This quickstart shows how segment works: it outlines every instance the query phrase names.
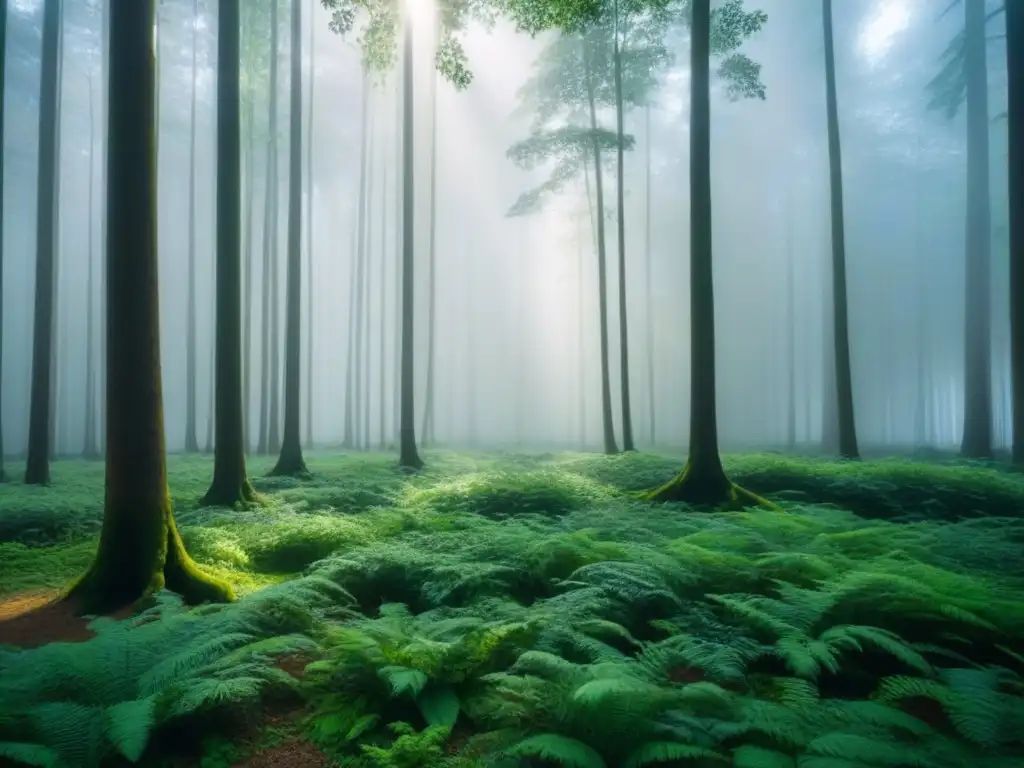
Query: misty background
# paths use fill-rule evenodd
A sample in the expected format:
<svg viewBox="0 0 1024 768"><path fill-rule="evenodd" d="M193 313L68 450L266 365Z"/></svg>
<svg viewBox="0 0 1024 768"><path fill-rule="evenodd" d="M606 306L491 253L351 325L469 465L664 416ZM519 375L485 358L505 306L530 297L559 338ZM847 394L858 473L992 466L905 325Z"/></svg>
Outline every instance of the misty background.
<svg viewBox="0 0 1024 768"><path fill-rule="evenodd" d="M450 446L601 447L601 426L596 256L585 190L572 184L537 216L506 218L518 195L545 177L517 170L504 151L529 134L530 116L520 111L517 93L549 37L529 38L502 22L491 32L472 26L463 37L475 81L461 93L434 73L432 24L427 20L416 29L416 303L417 431L425 398L431 189L431 79L437 77L435 442ZM844 177L851 344L858 435L865 446L955 448L963 430L966 119L927 110L926 85L940 69L939 56L963 25L962 13L942 14L949 0L844 0L835 6L836 62ZM747 0L768 14L768 23L742 49L761 66L768 99L729 102L721 92L712 93L712 160L719 429L724 450L782 446L788 430L791 367L795 372L797 442L812 446L821 440L829 303L828 159L820 4L793 0ZM626 160L627 275L634 433L640 446L651 446L651 413L659 448L686 449L689 415L688 47L682 38L651 102L649 135L643 108L627 113L625 130L637 139ZM357 45L332 33L318 0L304 2L303 55L314 70L312 141L312 239L304 238L304 270L312 262L312 292L303 278L303 375L312 370L311 401L303 381L303 440L326 446L342 441L360 166L363 74ZM101 13L93 0L64 2L61 126L56 402L57 453L80 454L84 435L90 263L98 270L104 193L95 163L102 157ZM34 293L41 0L11 0L7 52L3 313L3 444L11 456L23 455L27 443ZM161 0L159 30L159 261L165 424L168 450L181 451L185 441L189 139L193 28L191 0ZM369 262L362 371L371 446L391 444L397 427L397 251L400 246L399 95L395 75L377 81L369 95ZM197 39L197 429L202 447L212 406L216 1L201 0ZM994 448L1010 443L1006 121L992 120L991 129L993 250L992 361ZM262 276L258 256L265 226L266 86L256 98L253 332L248 423L251 443L258 423ZM280 10L279 195L278 256L270 284L280 296L279 333L283 340L288 126L288 4ZM1002 17L989 24L990 115L1006 111ZM615 237L608 235L612 392L617 436L620 432ZM647 149L651 157L650 242L645 242ZM101 326L100 278L92 283L94 332ZM304 127L308 119L309 75L304 74ZM924 434L914 419L924 394ZM647 247L651 254L650 296L645 268Z"/></svg>

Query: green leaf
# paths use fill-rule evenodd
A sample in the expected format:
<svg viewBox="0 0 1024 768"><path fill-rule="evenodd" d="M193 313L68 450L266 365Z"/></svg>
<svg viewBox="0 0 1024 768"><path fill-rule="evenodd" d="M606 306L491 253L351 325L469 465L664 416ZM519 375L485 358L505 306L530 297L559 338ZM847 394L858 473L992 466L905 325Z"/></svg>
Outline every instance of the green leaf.
<svg viewBox="0 0 1024 768"><path fill-rule="evenodd" d="M155 723L155 715L156 701L154 696L148 696L144 698L126 701L109 707L104 714L104 730L108 740L112 743L119 753L132 763L136 762L144 752Z"/></svg>
<svg viewBox="0 0 1024 768"><path fill-rule="evenodd" d="M16 742L0 742L0 758L5 758L21 764L43 768L57 768L60 763L59 755L53 750L42 745Z"/></svg>
<svg viewBox="0 0 1024 768"><path fill-rule="evenodd" d="M359 717L346 734L345 741L352 741L358 738L373 728L380 721L380 716L376 714L369 714Z"/></svg>
<svg viewBox="0 0 1024 768"><path fill-rule="evenodd" d="M461 703L458 696L448 685L438 685L426 688L417 698L416 703L428 725L435 725L451 728L455 723L461 710Z"/></svg>
<svg viewBox="0 0 1024 768"><path fill-rule="evenodd" d="M428 676L423 671L400 666L386 666L378 669L378 675L390 684L393 696L399 696L406 693L414 697L418 696L426 686L429 681Z"/></svg>
<svg viewBox="0 0 1024 768"><path fill-rule="evenodd" d="M622 764L622 768L637 768L655 763L673 762L683 760L709 759L713 760L726 761L725 757L711 750L687 744L660 741L646 743L630 754Z"/></svg>
<svg viewBox="0 0 1024 768"><path fill-rule="evenodd" d="M583 742L557 734L545 733L530 737L507 749L506 755L523 757L534 757L557 762L571 768L606 768L606 764L598 752Z"/></svg>
<svg viewBox="0 0 1024 768"><path fill-rule="evenodd" d="M792 757L780 752L752 745L743 745L733 750L733 768L796 768L796 760Z"/></svg>

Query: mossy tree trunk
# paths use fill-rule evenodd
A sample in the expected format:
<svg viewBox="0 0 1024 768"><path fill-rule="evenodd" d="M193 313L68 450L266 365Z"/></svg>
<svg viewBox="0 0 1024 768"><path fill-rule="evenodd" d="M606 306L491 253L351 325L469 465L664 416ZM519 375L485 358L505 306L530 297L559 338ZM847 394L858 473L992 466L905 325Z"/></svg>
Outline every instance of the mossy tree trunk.
<svg viewBox="0 0 1024 768"><path fill-rule="evenodd" d="M197 437L196 420L197 351L196 282L196 202L195 187L196 165L196 119L197 31L199 16L199 0L193 0L192 8L191 67L190 133L188 189L188 260L186 352L185 378L186 392L185 452L197 453L199 449Z"/></svg>
<svg viewBox="0 0 1024 768"><path fill-rule="evenodd" d="M968 458L989 458L992 454L991 335L990 283L991 237L988 81L986 58L986 8L984 0L965 0L964 64L966 88L967 136L967 175L965 319L964 416L961 453Z"/></svg>
<svg viewBox="0 0 1024 768"><path fill-rule="evenodd" d="M823 23L825 58L827 128L829 152L832 259L833 352L837 403L839 455L847 459L859 459L855 420L849 340L844 211L842 177L842 161L836 89L832 11L832 0L823 0Z"/></svg>
<svg viewBox="0 0 1024 768"><path fill-rule="evenodd" d="M619 2L614 0L614 80L616 104L617 136L617 223L619 280L618 285L620 352L620 384L622 415L623 451L635 450L633 435L630 396L626 259L625 216L625 169L624 165L625 147L623 90L622 75L622 55L623 41L619 39L625 35L619 9Z"/></svg>
<svg viewBox="0 0 1024 768"><path fill-rule="evenodd" d="M1008 90L1009 179L1010 213L1010 302L1011 324L1012 423L1012 459L1017 466L1024 466L1024 5L1010 2L1005 5Z"/></svg>
<svg viewBox="0 0 1024 768"><path fill-rule="evenodd" d="M30 400L28 448L25 477L26 484L47 484L50 480L51 422L51 398L53 389L54 301L56 243L56 187L58 140L57 117L61 0L45 0L43 15L43 38L41 58L37 208L37 240L32 372Z"/></svg>
<svg viewBox="0 0 1024 768"><path fill-rule="evenodd" d="M166 586L191 602L233 599L232 588L202 572L188 556L175 525L167 483L161 384L157 242L155 130L155 62L151 43L154 21L154 0L112 3L110 18L111 57L109 99L107 215L108 219L107 272L108 294L107 425L108 442L104 518L99 547L91 568L66 594L85 613L103 613L135 602Z"/></svg>
<svg viewBox="0 0 1024 768"><path fill-rule="evenodd" d="M402 21L403 31L402 126L402 163L403 173L402 196L403 205L401 351L400 396L400 447L399 466L408 469L419 469L424 466L417 449L415 434L414 381L414 268L415 243L414 212L415 207L414 102L413 25L408 17Z"/></svg>
<svg viewBox="0 0 1024 768"><path fill-rule="evenodd" d="M241 116L240 91L240 0L219 0L218 30L216 212L216 318L214 475L212 483L201 504L227 506L256 501L246 473L242 402L241 317Z"/></svg>
<svg viewBox="0 0 1024 768"><path fill-rule="evenodd" d="M602 404L602 416L604 452L609 455L618 453L614 432L611 398L607 293L607 278L602 155L599 143L595 137L592 146L596 195L596 219L599 293L600 337ZM596 112L595 88L592 73L590 45L585 39L581 43L584 47L584 59L586 70L586 84L588 95L590 126L593 132L598 131Z"/></svg>
<svg viewBox="0 0 1024 768"><path fill-rule="evenodd" d="M301 22L303 0L291 0L291 60L289 158L288 226L284 401L284 421L280 455L271 474L288 475L302 474L308 471L303 458L301 432L301 373L302 223L302 48Z"/></svg>
<svg viewBox="0 0 1024 768"><path fill-rule="evenodd" d="M4 456L2 394L4 376L3 371L3 255L4 207L3 184L0 182L0 483L6 479ZM0 180L2 180L4 167L3 152L5 131L4 126L5 68L7 13L7 0L0 0Z"/></svg>
<svg viewBox="0 0 1024 768"><path fill-rule="evenodd" d="M646 494L652 501L681 501L702 505L716 505L762 501L732 484L726 475L719 454L716 409L715 329L712 245L712 211L710 145L710 0L693 0L691 30L690 195L690 229L691 389L689 455L683 470L669 483Z"/></svg>

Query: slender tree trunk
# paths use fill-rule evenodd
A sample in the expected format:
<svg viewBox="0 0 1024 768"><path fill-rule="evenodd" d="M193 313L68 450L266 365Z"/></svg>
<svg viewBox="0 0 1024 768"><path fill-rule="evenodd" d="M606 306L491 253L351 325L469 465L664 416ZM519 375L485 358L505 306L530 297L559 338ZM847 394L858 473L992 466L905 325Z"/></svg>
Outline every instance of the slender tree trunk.
<svg viewBox="0 0 1024 768"><path fill-rule="evenodd" d="M86 354L86 367L83 457L90 460L98 459L100 454L96 431L97 406L96 401L95 346L95 283L94 279L95 263L95 250L94 221L96 214L94 201L96 181L95 122L95 89L91 73L89 79L89 184L87 208L88 214L87 236L88 240L87 256L88 262L87 285L87 310L86 329L87 333Z"/></svg>
<svg viewBox="0 0 1024 768"><path fill-rule="evenodd" d="M365 340L368 297L366 287L368 227L369 210L371 206L373 186L372 161L375 141L371 130L366 147L366 184L360 195L357 231L357 248L355 268L355 301L354 305L355 319L352 342L354 346L353 373L353 392L354 408L353 423L355 440L354 444L357 449L364 450L368 448L368 437L366 433L364 419L368 406L369 394L365 385L365 370L368 366L363 356L366 349Z"/></svg>
<svg viewBox="0 0 1024 768"><path fill-rule="evenodd" d="M691 30L690 219L691 396L689 456L682 472L672 481L648 495L653 500L680 500L698 504L719 504L735 501L762 501L733 485L725 474L719 454L716 409L715 318L713 274L710 138L710 55L711 17L710 0L693 0Z"/></svg>
<svg viewBox="0 0 1024 768"><path fill-rule="evenodd" d="M646 282L645 291L646 305L645 310L647 325L646 331L649 437L652 446L656 446L655 395L655 344L654 337L652 276L651 213L651 110L648 103L645 107L645 274Z"/></svg>
<svg viewBox="0 0 1024 768"><path fill-rule="evenodd" d="M197 30L199 15L199 0L193 0L192 5L191 95L190 106L190 152L188 206L188 275L187 298L186 365L186 406L185 449L186 453L196 453L199 449L196 430L197 339L196 294L196 196L195 192L196 150L196 118Z"/></svg>
<svg viewBox="0 0 1024 768"><path fill-rule="evenodd" d="M308 119L306 145L306 194L307 204L306 215L307 249L306 299L307 309L307 340L306 344L308 352L306 376L306 442L311 447L313 443L313 409L314 359L313 333L314 319L314 281L313 277L314 245L313 212L314 208L313 161L313 131L315 112L315 15L316 1L311 0L309 11L310 24L309 41L310 47Z"/></svg>
<svg viewBox="0 0 1024 768"><path fill-rule="evenodd" d="M281 377L280 269L280 241L279 230L280 220L279 207L280 201L279 176L280 164L278 146L278 98L279 76L278 71L280 23L278 17L278 0L272 0L272 22L271 96L271 108L272 122L270 134L274 180L272 191L272 213L267 223L271 230L270 329L270 360L268 434L267 452L271 454L279 452L281 447L281 430L280 399Z"/></svg>
<svg viewBox="0 0 1024 768"><path fill-rule="evenodd" d="M986 57L986 8L984 0L965 0L964 66L966 77L967 139L967 191L965 309L964 415L961 453L968 458L987 458L992 456L992 433L990 280L991 236L988 83Z"/></svg>
<svg viewBox="0 0 1024 768"><path fill-rule="evenodd" d="M855 422L849 338L845 244L845 234L840 135L838 117L835 72L832 13L832 0L823 0L823 19L825 54L826 94L830 176L833 303L833 322L836 390L838 408L839 456L848 459L859 459Z"/></svg>
<svg viewBox="0 0 1024 768"><path fill-rule="evenodd" d="M1008 86L1009 190L1011 367L1012 385L1012 461L1019 466L1024 466L1024 7L1019 3L1008 2L1005 7Z"/></svg>
<svg viewBox="0 0 1024 768"><path fill-rule="evenodd" d="M618 264L619 276L618 287L620 346L620 386L622 407L623 451L635 450L633 435L630 397L627 292L625 221L625 174L624 167L625 147L623 95L620 30L621 24L619 12L618 0L615 0L614 67L617 131L617 205Z"/></svg>
<svg viewBox="0 0 1024 768"><path fill-rule="evenodd" d="M108 152L107 147L108 126L109 66L110 47L109 34L111 0L100 0L102 7L101 51L100 102L100 128L99 187L103 193L100 198L99 235L100 272L98 306L99 304L99 349L97 379L97 388L99 392L106 392L106 347L107 333L106 328L107 306L106 291L107 217L106 206ZM104 397L100 397L97 406L98 440L100 456L106 456L106 405Z"/></svg>
<svg viewBox="0 0 1024 768"><path fill-rule="evenodd" d="M276 187L276 174L273 161L272 137L268 135L266 157L264 200L264 219L262 227L261 331L261 358L259 430L258 434L257 453L261 455L269 453L269 398L271 373L270 358L270 336L271 332L270 309L270 300L272 277L271 270L273 246L272 241L274 228L271 219L275 211L273 199Z"/></svg>
<svg viewBox="0 0 1024 768"><path fill-rule="evenodd" d="M4 124L5 71L7 13L7 0L0 0L0 482L5 481L6 475L4 463L5 453L3 435L2 387L4 379L3 368L3 330L4 326L3 313L3 260L4 206L3 184L5 135Z"/></svg>
<svg viewBox="0 0 1024 768"><path fill-rule="evenodd" d="M232 506L236 504L255 501L255 494L247 478L245 458L241 337L242 289L240 211L241 182L240 45L240 0L220 0L218 8L217 68L216 263L215 349L215 370L216 390L213 406L215 410L214 473L212 484L200 503L206 505Z"/></svg>
<svg viewBox="0 0 1024 768"><path fill-rule="evenodd" d="M393 142L395 158L393 162L395 238L394 260L395 266L395 306L393 350L393 365L395 376L393 383L392 404L394 431L394 442L397 447L402 444L401 429L402 390L401 383L403 347L402 343L404 306L403 297L404 272L402 265L404 234L400 225L404 209L404 197L402 183L404 168L401 158L403 135L402 129L404 92L402 86L403 78L396 72L394 79L395 113Z"/></svg>
<svg viewBox="0 0 1024 768"><path fill-rule="evenodd" d="M243 379L242 393L243 407L243 444L246 450L251 450L251 408L252 396L251 385L252 323L254 284L253 253L253 223L255 188L253 128L254 113L252 94L246 101L245 133L246 137L245 160L245 190L246 198L245 207L243 256L244 260L244 315L242 375Z"/></svg>
<svg viewBox="0 0 1024 768"><path fill-rule="evenodd" d="M61 0L45 0L43 22L43 41L41 67L37 209L37 249L33 341L32 385L30 397L29 434L25 484L48 484L50 479L51 397L53 382L54 289L55 285L56 186L58 142L57 119L59 49Z"/></svg>
<svg viewBox="0 0 1024 768"><path fill-rule="evenodd" d="M386 383L386 337L385 332L386 326L387 296L386 267L388 250L387 231L387 214L389 207L388 169L385 156L382 165L382 188L380 222L380 230L381 234L380 253L379 318L379 362L380 366L379 395L380 408L379 415L379 449L385 449L387 444L386 417L387 390Z"/></svg>
<svg viewBox="0 0 1024 768"><path fill-rule="evenodd" d="M362 250L364 218L369 156L369 98L371 86L369 72L364 65L363 70L361 99L360 178L356 212L356 220L357 240L352 254L349 283L349 320L347 329L348 339L344 415L344 446L348 448L358 448L358 438L356 431L355 411L356 405L356 349L358 342L356 327L357 312L356 307L359 281L358 268Z"/></svg>
<svg viewBox="0 0 1024 768"><path fill-rule="evenodd" d="M137 601L165 587L182 595L188 602L233 599L232 588L203 573L188 556L175 525L167 482L160 369L158 272L156 243L155 66L151 42L154 18L154 0L112 3L109 107L107 215L109 219L108 266L108 332L107 421L108 446L104 520L97 554L89 571L67 594L75 606L88 613L103 613Z"/></svg>
<svg viewBox="0 0 1024 768"><path fill-rule="evenodd" d="M51 461L58 458L60 443L58 433L61 411L59 404L64 399L60 396L64 389L63 373L65 357L62 343L64 335L60 332L66 318L60 308L62 252L63 239L61 195L62 190L61 175L63 153L62 148L63 88L64 8L60 6L57 63L56 150L54 192L54 241L55 245L52 310L52 352L51 371L52 378L49 400L49 454Z"/></svg>
<svg viewBox="0 0 1024 768"><path fill-rule="evenodd" d="M796 447L797 420L796 373L797 344L796 339L796 290L795 283L796 271L794 237L794 207L791 199L787 212L787 257L786 330L788 346L787 417L787 429L786 446L792 452Z"/></svg>
<svg viewBox="0 0 1024 768"><path fill-rule="evenodd" d="M301 131L302 105L301 16L302 0L292 0L291 33L291 71L289 157L288 240L284 410L284 428L280 456L272 474L302 474L307 472L302 452L301 433L301 280L302 259L301 246L302 222L302 135Z"/></svg>
<svg viewBox="0 0 1024 768"><path fill-rule="evenodd" d="M438 123L437 108L438 74L435 69L432 73L430 97L431 103L430 194L430 220L429 225L430 237L428 251L428 333L426 380L422 434L422 442L429 447L434 441L434 415L436 324L436 256L437 207L437 139Z"/></svg>
<svg viewBox="0 0 1024 768"><path fill-rule="evenodd" d="M414 212L415 207L414 104L413 24L406 17L403 21L403 69L402 152L403 182L402 186L403 212L402 273L401 379L400 448L399 466L408 469L419 469L424 466L416 447L414 399L414 268L415 243Z"/></svg>
<svg viewBox="0 0 1024 768"><path fill-rule="evenodd" d="M608 455L618 453L615 437L611 403L608 318L606 248L602 162L600 145L595 138L592 144L592 149L595 177L599 296L602 395L602 415L604 451ZM586 83L588 95L591 130L597 132L596 106L589 51L585 49ZM589 45L584 39L583 46Z"/></svg>
<svg viewBox="0 0 1024 768"><path fill-rule="evenodd" d="M586 417L586 391L587 387L586 368L584 292L584 257L583 218L581 215L577 221L577 242L578 246L577 257L577 326L578 382L579 396L578 411L579 433L579 445L581 450L586 450L587 442ZM588 173L585 167L584 174Z"/></svg>

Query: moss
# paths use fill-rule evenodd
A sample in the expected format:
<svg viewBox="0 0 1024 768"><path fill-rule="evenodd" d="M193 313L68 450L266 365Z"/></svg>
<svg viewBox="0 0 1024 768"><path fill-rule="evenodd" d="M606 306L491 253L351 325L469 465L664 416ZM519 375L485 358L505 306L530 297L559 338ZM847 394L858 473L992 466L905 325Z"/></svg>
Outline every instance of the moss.
<svg viewBox="0 0 1024 768"><path fill-rule="evenodd" d="M736 509L758 506L781 509L776 505L730 481L718 462L717 467L712 463L706 465L691 457L687 461L683 469L677 476L667 483L641 495L643 499L654 502L681 502L700 507L708 507Z"/></svg>

